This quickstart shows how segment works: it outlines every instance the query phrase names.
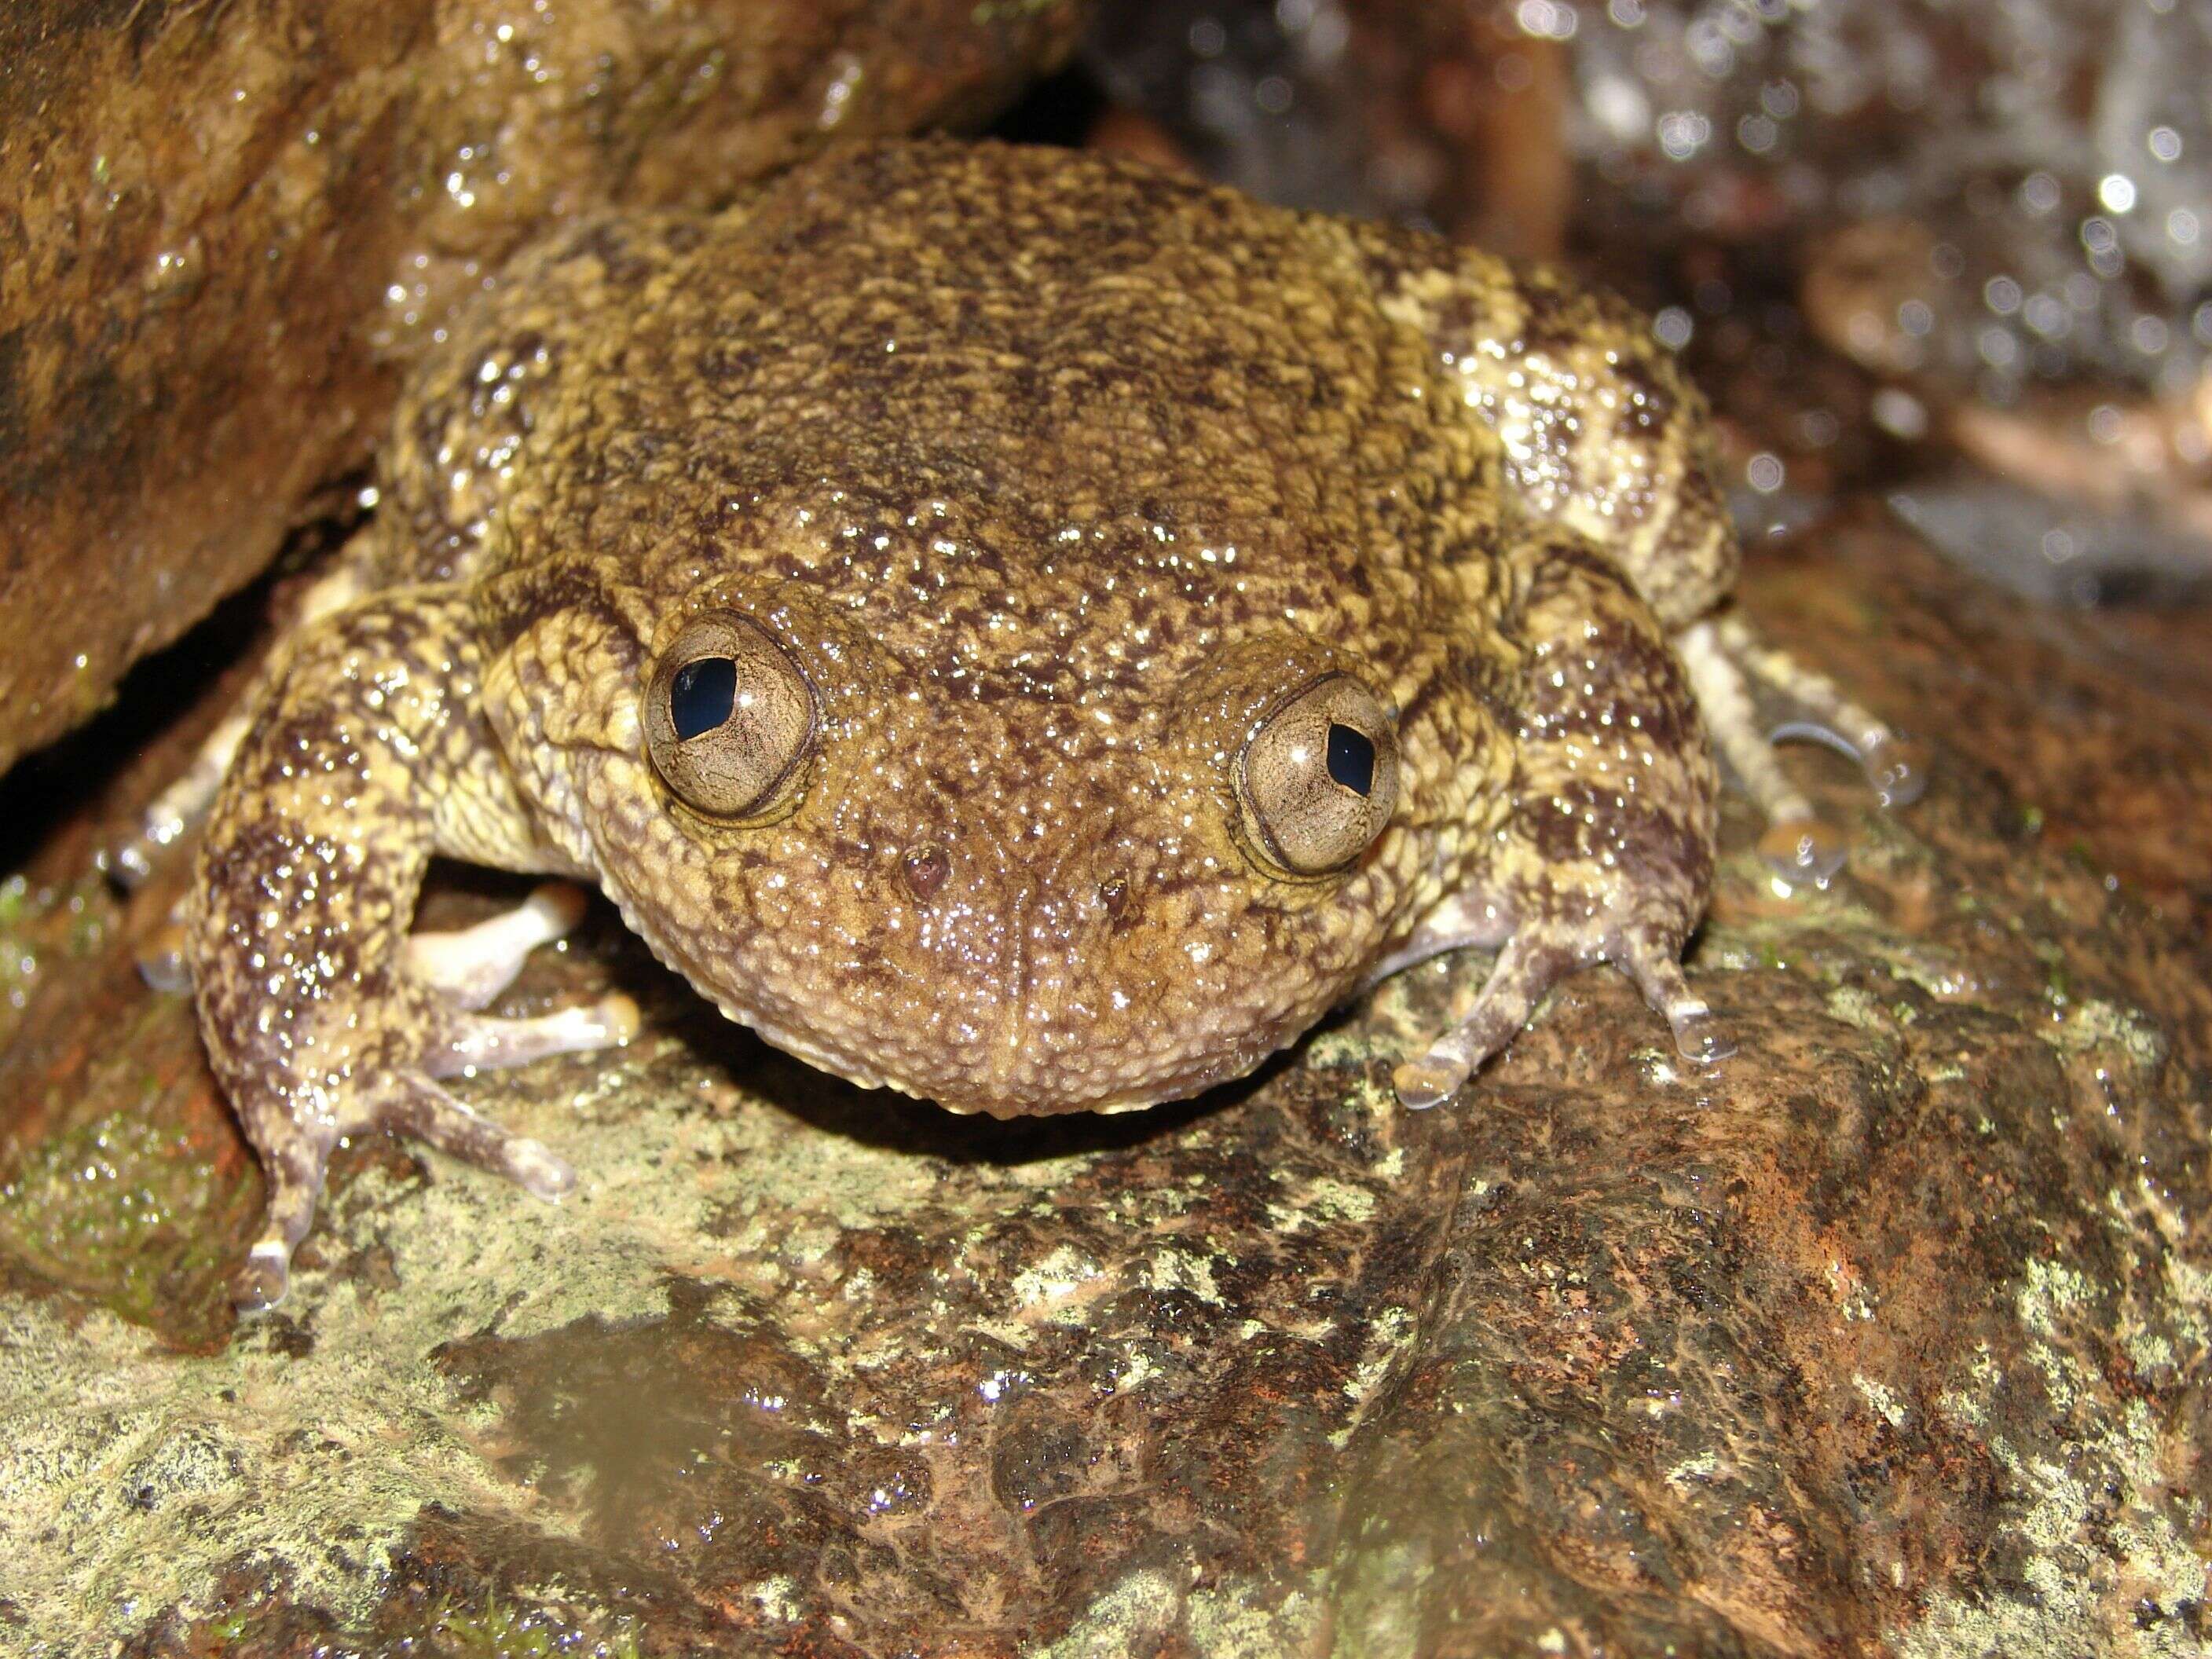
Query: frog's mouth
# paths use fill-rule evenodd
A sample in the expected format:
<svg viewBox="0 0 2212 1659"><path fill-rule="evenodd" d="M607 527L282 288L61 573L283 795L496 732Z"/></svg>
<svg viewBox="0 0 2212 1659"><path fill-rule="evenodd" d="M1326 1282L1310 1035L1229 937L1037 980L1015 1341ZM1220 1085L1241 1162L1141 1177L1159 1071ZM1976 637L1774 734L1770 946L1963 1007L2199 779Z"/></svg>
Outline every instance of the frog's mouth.
<svg viewBox="0 0 2212 1659"><path fill-rule="evenodd" d="M1023 1062L1018 1042L1009 1038L1006 1061L983 1078L917 1078L880 1071L839 1047L824 1046L807 1031L781 1027L720 1004L726 1017L749 1026L769 1043L858 1088L883 1088L929 1102L957 1114L1007 1119L1089 1111L1114 1115L1194 1097L1250 1073L1294 1034L1288 1032L1255 1032L1246 1040L1211 1048L1205 1058L1168 1074L1129 1079L1119 1077L1109 1064L1077 1074L1042 1077Z"/></svg>
<svg viewBox="0 0 2212 1659"><path fill-rule="evenodd" d="M638 905L608 881L630 929L728 1018L811 1066L861 1088L886 1088L960 1112L1006 1118L1081 1111L1121 1112L1192 1097L1249 1073L1324 1012L1346 988L1322 977L1296 991L1285 973L1212 968L1211 951L1180 934L1133 938L1106 904L1058 904L1018 890L1012 902L987 909L960 888L962 854L954 848L944 854L951 866L926 905L883 894L856 924L851 908L823 906L810 927L806 896L789 894L786 924L773 939L754 927L689 931L667 926L665 904ZM1249 963L1263 965L1273 953L1263 944L1245 952Z"/></svg>

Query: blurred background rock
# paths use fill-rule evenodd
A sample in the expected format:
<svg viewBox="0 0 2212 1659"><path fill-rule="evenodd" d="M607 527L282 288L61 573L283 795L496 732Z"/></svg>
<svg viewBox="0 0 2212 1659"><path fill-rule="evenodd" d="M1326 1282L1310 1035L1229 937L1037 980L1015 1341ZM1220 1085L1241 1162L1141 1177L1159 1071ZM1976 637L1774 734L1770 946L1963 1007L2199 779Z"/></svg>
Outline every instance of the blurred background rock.
<svg viewBox="0 0 2212 1659"><path fill-rule="evenodd" d="M1121 0L1107 5L1079 63L1109 101L1097 142L1168 154L1272 200L1407 219L1517 253L1571 258L1649 304L1733 421L1732 484L1753 526L1801 522L1845 486L1880 483L1916 526L1978 570L2035 596L2075 603L2202 596L2212 551L2212 9L2185 0L2042 0L2032 4L1639 1Z"/></svg>

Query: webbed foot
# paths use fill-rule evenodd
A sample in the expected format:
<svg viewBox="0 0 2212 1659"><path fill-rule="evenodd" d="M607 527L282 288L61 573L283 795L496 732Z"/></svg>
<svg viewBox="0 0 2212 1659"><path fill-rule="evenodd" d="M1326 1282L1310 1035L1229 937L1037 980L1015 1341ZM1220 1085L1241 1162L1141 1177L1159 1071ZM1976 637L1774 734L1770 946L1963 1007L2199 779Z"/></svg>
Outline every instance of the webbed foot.
<svg viewBox="0 0 2212 1659"><path fill-rule="evenodd" d="M1707 1003L1691 990L1680 960L1682 940L1666 929L1631 928L1626 936L1586 950L1530 943L1530 933L1518 934L1503 949L1469 1012L1419 1058L1395 1067L1392 1079L1401 1103L1410 1109L1425 1110L1449 1101L1480 1066L1504 1048L1527 1022L1537 1002L1559 981L1595 962L1610 960L1633 981L1651 1008L1668 1021L1679 1054L1695 1064L1717 1064L1737 1051Z"/></svg>
<svg viewBox="0 0 2212 1659"><path fill-rule="evenodd" d="M576 1179L571 1165L538 1141L506 1131L419 1074L401 1074L378 1091L378 1103L354 1116L359 1128L383 1128L415 1138L463 1161L505 1176L542 1200L557 1201L574 1187ZM268 1188L263 1230L229 1284L231 1300L241 1314L265 1310L280 1304L289 1293L292 1256L312 1223L337 1137L304 1136L281 1150L262 1149Z"/></svg>
<svg viewBox="0 0 2212 1659"><path fill-rule="evenodd" d="M232 1287L233 1301L243 1312L273 1307L289 1291L290 1259L311 1223L331 1152L343 1135L380 1129L417 1139L457 1159L511 1180L535 1197L556 1202L576 1184L572 1166L541 1142L507 1130L451 1095L437 1079L484 1068L519 1065L556 1054L587 1051L627 1042L638 1029L638 1011L630 998L617 994L594 1003L529 1018L498 1019L455 1009L430 1022L431 1038L410 1062L351 1066L326 1097L323 1114L306 1117L295 1103L264 1099L241 1088L234 1102L262 1154L268 1186L264 1225ZM339 1012L356 1023L381 1017ZM400 1043L389 1035L380 1045L387 1053Z"/></svg>

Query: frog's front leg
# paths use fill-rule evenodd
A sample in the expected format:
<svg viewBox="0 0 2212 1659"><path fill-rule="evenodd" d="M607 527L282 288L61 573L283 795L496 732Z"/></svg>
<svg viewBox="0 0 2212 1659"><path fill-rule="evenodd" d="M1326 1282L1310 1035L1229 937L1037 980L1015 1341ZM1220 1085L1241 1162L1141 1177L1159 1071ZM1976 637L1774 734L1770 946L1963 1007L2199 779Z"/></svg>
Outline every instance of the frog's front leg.
<svg viewBox="0 0 2212 1659"><path fill-rule="evenodd" d="M543 892L496 926L410 940L408 931L425 866L434 852L515 869L564 871L565 860L537 837L477 707L477 652L455 589L400 589L315 622L293 641L217 794L196 868L185 937L204 1036L215 1072L263 1163L269 1188L264 1225L234 1291L242 1307L269 1306L286 1292L291 1254L309 1226L331 1150L342 1137L380 1127L409 1134L555 1199L574 1182L569 1168L539 1143L509 1133L452 1097L437 1080L465 1071L621 1042L635 1030L636 1012L625 997L531 1019L498 1019L473 1012L520 963L522 951L574 921L576 901Z"/></svg>
<svg viewBox="0 0 2212 1659"><path fill-rule="evenodd" d="M1365 225L1357 230L1375 270L1384 310L1431 341L1466 399L1502 441L1504 484L1524 515L1577 532L1606 550L1666 627L1681 657L1712 741L1771 824L1760 850L1783 875L1825 881L1844 863L1844 838L1822 823L1775 757L1774 744L1809 738L1840 750L1857 760L1885 805L1905 805L1921 792L1929 769L1925 753L1847 696L1835 683L1765 643L1728 604L1741 558L1715 468L1715 428L1704 399L1645 319L1620 300L1544 267L1517 265L1474 249L1454 250L1447 264L1414 233ZM1802 715L1768 729L1752 692L1755 683L1788 700Z"/></svg>
<svg viewBox="0 0 2212 1659"><path fill-rule="evenodd" d="M1717 778L1694 696L1657 617L1617 567L1571 530L1539 528L1511 557L1524 594L1510 624L1523 652L1514 714L1513 808L1484 862L1424 932L1436 950L1461 942L1503 945L1488 979L1443 1038L1395 1073L1401 1100L1416 1109L1442 1103L1518 1031L1551 986L1588 964L1608 961L1626 973L1668 1024L1685 1057L1716 1060L1731 1050L1681 970L1680 952L1704 912L1712 878Z"/></svg>

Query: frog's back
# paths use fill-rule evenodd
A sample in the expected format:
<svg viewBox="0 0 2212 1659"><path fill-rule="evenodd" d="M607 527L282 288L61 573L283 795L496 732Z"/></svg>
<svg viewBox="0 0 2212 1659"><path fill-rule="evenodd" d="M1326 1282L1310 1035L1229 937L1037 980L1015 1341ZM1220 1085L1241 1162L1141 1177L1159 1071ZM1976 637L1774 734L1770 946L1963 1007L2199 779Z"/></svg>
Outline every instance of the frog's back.
<svg viewBox="0 0 2212 1659"><path fill-rule="evenodd" d="M933 673L1042 696L1099 695L1261 619L1360 639L1388 675L1403 667L1443 562L1486 556L1496 499L1496 440L1443 391L1425 343L1382 318L1355 245L1336 222L1285 212L1156 172L1063 152L939 143L859 147L802 168L714 221L681 227L681 252L641 264L635 301L586 339L514 465L502 563L625 594L642 633L670 597L711 574L802 580L827 601L868 610L884 647Z"/></svg>

